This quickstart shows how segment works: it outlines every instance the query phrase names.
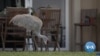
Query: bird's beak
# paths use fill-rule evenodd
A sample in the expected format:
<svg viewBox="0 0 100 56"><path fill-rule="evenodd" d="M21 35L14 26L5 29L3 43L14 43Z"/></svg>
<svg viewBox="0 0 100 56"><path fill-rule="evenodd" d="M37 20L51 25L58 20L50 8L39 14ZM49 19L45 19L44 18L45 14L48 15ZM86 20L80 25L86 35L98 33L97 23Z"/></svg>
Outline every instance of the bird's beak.
<svg viewBox="0 0 100 56"><path fill-rule="evenodd" d="M45 39L44 44L47 45L48 40L46 40Z"/></svg>
<svg viewBox="0 0 100 56"><path fill-rule="evenodd" d="M43 40L45 45L47 45L48 41L48 38L44 39Z"/></svg>

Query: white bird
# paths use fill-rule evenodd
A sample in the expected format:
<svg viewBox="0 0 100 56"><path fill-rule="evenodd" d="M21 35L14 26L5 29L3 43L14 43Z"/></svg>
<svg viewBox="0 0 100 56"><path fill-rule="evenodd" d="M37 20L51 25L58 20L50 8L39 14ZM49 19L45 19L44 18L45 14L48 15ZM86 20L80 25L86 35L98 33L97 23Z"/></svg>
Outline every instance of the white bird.
<svg viewBox="0 0 100 56"><path fill-rule="evenodd" d="M48 39L47 36L41 34L41 30L43 23L41 19L35 16L28 14L20 14L15 16L10 20L9 24L10 23L12 22L13 24L18 26L21 27L26 28L24 29L29 30L33 32L37 37L42 38L45 44L47 44Z"/></svg>

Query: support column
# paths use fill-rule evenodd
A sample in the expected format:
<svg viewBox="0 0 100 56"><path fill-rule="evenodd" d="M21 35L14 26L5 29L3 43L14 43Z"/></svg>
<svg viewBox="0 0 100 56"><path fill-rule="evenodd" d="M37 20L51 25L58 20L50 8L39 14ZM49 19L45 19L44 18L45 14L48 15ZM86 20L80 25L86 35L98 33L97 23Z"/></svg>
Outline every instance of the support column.
<svg viewBox="0 0 100 56"><path fill-rule="evenodd" d="M70 6L69 8L70 4L70 0L65 0L65 26L66 30L65 28L66 32L65 36L66 34L66 37L65 42L66 40L65 45L66 50L69 50L69 22L70 16L69 18L70 14L70 10L69 12Z"/></svg>

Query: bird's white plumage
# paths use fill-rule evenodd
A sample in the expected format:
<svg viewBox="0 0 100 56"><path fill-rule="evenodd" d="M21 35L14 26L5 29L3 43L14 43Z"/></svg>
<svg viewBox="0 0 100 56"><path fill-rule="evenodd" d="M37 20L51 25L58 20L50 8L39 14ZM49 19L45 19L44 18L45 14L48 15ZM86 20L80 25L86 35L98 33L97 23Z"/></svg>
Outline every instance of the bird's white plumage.
<svg viewBox="0 0 100 56"><path fill-rule="evenodd" d="M23 15L18 15L14 16L10 22L13 22L14 25L17 25L21 27L25 27L27 30L34 30L41 29L43 23L42 22L38 17L29 15L30 14L21 14ZM34 28L35 29L33 29L33 28Z"/></svg>
<svg viewBox="0 0 100 56"><path fill-rule="evenodd" d="M45 45L48 39L45 35L41 35L40 31L41 33L41 28L43 24L42 20L39 18L38 17L27 14L19 14L21 15L17 15L13 17L10 21L10 24L12 21L13 24L18 26L26 28L26 30L30 30L34 32L38 37L43 38L43 39L45 43Z"/></svg>

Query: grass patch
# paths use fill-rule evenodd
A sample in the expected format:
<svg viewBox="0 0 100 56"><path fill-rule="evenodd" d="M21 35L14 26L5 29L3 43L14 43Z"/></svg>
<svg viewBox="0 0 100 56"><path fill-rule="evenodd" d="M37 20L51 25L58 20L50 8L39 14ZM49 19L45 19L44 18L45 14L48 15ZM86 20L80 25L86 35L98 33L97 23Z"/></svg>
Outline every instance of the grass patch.
<svg viewBox="0 0 100 56"><path fill-rule="evenodd" d="M0 56L96 56L96 54L95 53L91 53L81 52L0 52Z"/></svg>

